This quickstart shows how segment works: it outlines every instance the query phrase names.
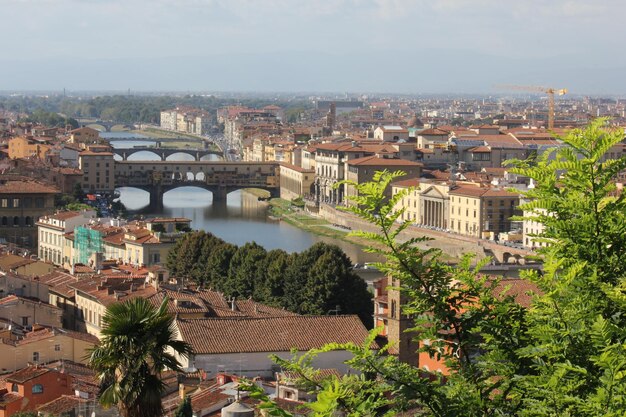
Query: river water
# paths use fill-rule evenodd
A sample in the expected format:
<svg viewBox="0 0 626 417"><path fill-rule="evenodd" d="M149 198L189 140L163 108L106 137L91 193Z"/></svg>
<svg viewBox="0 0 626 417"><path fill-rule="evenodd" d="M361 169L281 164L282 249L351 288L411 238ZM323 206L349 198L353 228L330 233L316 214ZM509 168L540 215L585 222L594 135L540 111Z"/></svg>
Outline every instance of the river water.
<svg viewBox="0 0 626 417"><path fill-rule="evenodd" d="M120 193L120 201L131 211L138 211L147 216L185 217L192 220L191 228L210 232L228 242L239 245L253 240L267 249L282 249L288 252L302 251L319 241L336 244L341 247L354 263L372 262L378 259L374 255L363 252L359 246L342 241L316 235L302 230L285 222L278 221L269 217L267 204L258 201L256 197L241 190L232 192L228 195L226 203L213 204L211 192L195 187L180 187L164 194L162 210L149 212L145 211L149 203L149 194L145 191L133 188L123 187L118 189ZM129 148L137 146L154 146L154 142L123 140L124 137L139 135L120 132L104 133L100 136L111 138L111 146ZM141 151L129 156L128 160L160 160L156 155L148 151ZM168 160L193 160L192 155L176 154L169 157ZM220 159L214 155L210 155L205 159Z"/></svg>

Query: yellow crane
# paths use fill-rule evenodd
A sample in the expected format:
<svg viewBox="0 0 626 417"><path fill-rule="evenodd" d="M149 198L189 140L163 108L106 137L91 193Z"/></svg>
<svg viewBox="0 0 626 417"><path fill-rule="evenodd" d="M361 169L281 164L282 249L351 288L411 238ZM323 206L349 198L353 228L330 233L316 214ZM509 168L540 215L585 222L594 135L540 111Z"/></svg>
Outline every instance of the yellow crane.
<svg viewBox="0 0 626 417"><path fill-rule="evenodd" d="M560 96L565 95L568 91L566 88L558 89L548 87L534 86L505 85L504 85L496 86L501 89L521 91L544 93L548 95L548 102L549 106L548 115L548 129L554 129L555 111L555 103L554 98L555 94Z"/></svg>

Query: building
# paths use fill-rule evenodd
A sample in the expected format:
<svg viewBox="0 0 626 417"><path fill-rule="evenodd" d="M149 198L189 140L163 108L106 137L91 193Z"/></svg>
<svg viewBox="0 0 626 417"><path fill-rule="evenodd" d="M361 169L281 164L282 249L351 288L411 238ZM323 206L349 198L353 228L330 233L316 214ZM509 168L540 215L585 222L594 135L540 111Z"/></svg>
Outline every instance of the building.
<svg viewBox="0 0 626 417"><path fill-rule="evenodd" d="M26 247L37 248L37 230L35 223L37 219L54 211L54 196L60 192L57 188L37 181L29 180L0 180L0 239Z"/></svg>
<svg viewBox="0 0 626 417"><path fill-rule="evenodd" d="M535 249L548 246L549 242L544 241L540 238L545 230L545 225L535 219L536 216L545 215L548 213L545 209L536 209L532 212L526 211L523 212L522 231L523 232L522 243L526 248Z"/></svg>
<svg viewBox="0 0 626 417"><path fill-rule="evenodd" d="M82 185L83 191L93 193L113 193L115 186L114 170L115 166L114 155L111 151L110 147L105 145L90 145L87 150L81 152L79 156L79 167L83 173Z"/></svg>
<svg viewBox="0 0 626 417"><path fill-rule="evenodd" d="M62 318L63 310L57 306L46 303L36 299L14 295L10 295L0 299L0 318L16 323L24 327L31 327L37 324L50 327L62 327L63 322Z"/></svg>
<svg viewBox="0 0 626 417"><path fill-rule="evenodd" d="M41 405L45 404L64 395L69 395L74 394L73 381L73 377L66 373L43 367L32 365L19 370L9 375L5 378L5 388L0 389L0 417L8 417L20 412L33 412Z"/></svg>
<svg viewBox="0 0 626 417"><path fill-rule="evenodd" d="M404 171L403 179L419 178L421 174L422 164L417 162L396 158L389 155L379 154L378 155L368 156L351 160L346 162L346 179L349 183L344 184L344 196L349 197L358 196L358 188L350 182L357 184L361 184L372 180L377 172L386 170L390 172L400 171ZM385 192L390 198L392 191L391 187Z"/></svg>
<svg viewBox="0 0 626 417"><path fill-rule="evenodd" d="M77 315L76 324L79 331L85 332L91 335L100 336L102 320L108 306L117 302L122 302L135 298L146 298L155 294L156 290L153 286L147 285L145 276L137 276L122 274L116 275L98 276L88 279L84 279L69 285L75 292L75 300L77 311Z"/></svg>
<svg viewBox="0 0 626 417"><path fill-rule="evenodd" d="M451 186L446 182L433 182L421 179L410 179L398 181L392 184L392 193L395 194L403 190L410 190L396 205L395 210L404 209L404 213L400 217L399 221L410 221L415 224L430 227L435 227L444 229L448 229L450 211L449 204L450 198L448 193Z"/></svg>
<svg viewBox="0 0 626 417"><path fill-rule="evenodd" d="M98 130L88 127L82 127L69 131L69 143L79 145L84 148L91 144L96 144L100 142L100 133Z"/></svg>
<svg viewBox="0 0 626 417"><path fill-rule="evenodd" d="M64 254L66 242L65 235L74 231L77 226L81 226L87 224L92 220L96 218L96 212L92 210L87 211L65 211L54 214L41 217L36 224L38 229L38 254L40 259L61 266L69 264L69 258Z"/></svg>
<svg viewBox="0 0 626 417"><path fill-rule="evenodd" d="M186 319L178 318L175 322L179 338L191 344L195 354L188 358L177 357L183 368L202 369L210 378L220 372L229 372L248 377L272 377L277 367L269 356L273 354L283 358L291 358L293 349L302 352L320 348L329 343L351 343L362 345L368 337L368 332L357 316L329 316L297 316L257 318L253 317ZM316 357L312 364L315 368L334 368L342 375L348 372L348 367L344 362L353 356L347 351L337 350L323 353Z"/></svg>
<svg viewBox="0 0 626 417"><path fill-rule="evenodd" d="M374 130L374 139L381 141L389 142L408 141L409 139L409 130L400 126L384 126L378 127Z"/></svg>
<svg viewBox="0 0 626 417"><path fill-rule="evenodd" d="M389 353L398 357L400 361L414 365L417 365L419 343L415 340L415 335L407 331L414 326L413 320L406 315L402 313L401 308L406 302L406 296L398 290L399 284L398 279L392 282L391 278L384 277L374 283L374 323L375 327L382 327L382 331L380 335L383 340L382 344L391 344Z"/></svg>
<svg viewBox="0 0 626 417"><path fill-rule="evenodd" d="M51 272L53 265L32 258L37 258L33 255L29 256L7 253L9 254L0 255L0 271L7 273L15 274L28 277L36 277Z"/></svg>
<svg viewBox="0 0 626 417"><path fill-rule="evenodd" d="M437 148L446 149L448 146L449 132L445 130L434 128L423 130L417 134L417 148L424 149L432 149Z"/></svg>
<svg viewBox="0 0 626 417"><path fill-rule="evenodd" d="M191 230L190 225L191 220L186 218L158 218L145 221L137 221L129 223L124 223L116 219L106 222L102 221L75 227L73 233L66 235L64 255L69 261L69 268L76 264L83 264L91 266L103 260L112 260L129 264L135 266L150 266L164 262L170 249L183 234Z"/></svg>
<svg viewBox="0 0 626 417"><path fill-rule="evenodd" d="M91 335L63 329L46 327L39 325L34 325L32 330L22 334L15 329L5 329L0 332L0 371L5 372L24 368L30 364L46 363L58 360L68 360L79 363L85 364L88 350L98 344L98 339Z"/></svg>
<svg viewBox="0 0 626 417"><path fill-rule="evenodd" d="M42 160L44 160L53 147L53 146L49 140L44 138L36 138L32 136L19 136L8 140L8 155L10 159L31 158Z"/></svg>
<svg viewBox="0 0 626 417"><path fill-rule="evenodd" d="M511 231L513 223L511 217L522 214L518 208L520 200L519 195L501 188L495 187L459 186L449 190L450 200L450 229L459 234L471 236L481 239L487 239L494 240L498 234Z"/></svg>
<svg viewBox="0 0 626 417"><path fill-rule="evenodd" d="M179 108L161 111L160 116L160 126L164 129L186 133L201 135L209 134L215 119L207 112L200 109L179 107Z"/></svg>
<svg viewBox="0 0 626 417"><path fill-rule="evenodd" d="M315 193L317 201L323 201L331 203L342 203L344 199L344 187L337 187L336 184L346 179L346 165L349 161L378 154L397 155L397 149L392 145L388 144L358 143L355 140L350 142L326 143L320 144L315 146L315 168L316 172L315 181Z"/></svg>
<svg viewBox="0 0 626 417"><path fill-rule="evenodd" d="M282 163L280 167L280 197L284 199L291 200L307 196L311 196L315 194L314 183L315 177L315 173L314 169L306 169L293 165L285 163Z"/></svg>

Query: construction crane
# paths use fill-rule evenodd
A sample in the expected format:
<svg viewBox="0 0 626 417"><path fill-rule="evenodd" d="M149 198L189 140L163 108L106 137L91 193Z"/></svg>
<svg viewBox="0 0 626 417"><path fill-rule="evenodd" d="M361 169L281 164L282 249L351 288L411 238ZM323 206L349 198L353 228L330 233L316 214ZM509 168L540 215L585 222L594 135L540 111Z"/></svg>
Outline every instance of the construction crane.
<svg viewBox="0 0 626 417"><path fill-rule="evenodd" d="M548 95L549 110L548 111L548 129L554 129L555 111L555 102L554 98L555 94L560 96L564 95L569 91L565 88L561 89L549 88L550 87L533 86L505 85L500 85L496 87L500 89L522 91L544 93Z"/></svg>

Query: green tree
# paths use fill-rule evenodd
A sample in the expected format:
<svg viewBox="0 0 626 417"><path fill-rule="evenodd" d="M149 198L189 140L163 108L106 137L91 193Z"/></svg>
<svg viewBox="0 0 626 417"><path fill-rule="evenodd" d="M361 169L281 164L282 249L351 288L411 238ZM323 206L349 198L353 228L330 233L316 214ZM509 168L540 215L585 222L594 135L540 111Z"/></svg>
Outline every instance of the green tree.
<svg viewBox="0 0 626 417"><path fill-rule="evenodd" d="M528 272L524 276L538 287L530 308L521 306L499 286L499 279L478 274L481 263L472 266L470 256L454 267L441 262L437 250L420 251L419 246L425 239L397 240L409 223L397 223L404 210L393 210L406 191L385 200L384 191L401 173L377 173L372 182L358 185L359 193L349 210L379 227L379 233L356 233L377 243L368 250L384 254L388 260L379 266L408 300L402 311L414 318L414 332L421 341L420 352L442 360L451 372L447 375L400 363L393 357L370 350L371 338L362 347L346 344L328 346L320 351L347 349L355 355L348 363L367 377L332 378L318 382L312 377L311 359L321 351L310 352L292 361L274 359L285 368L298 373L320 391L317 400L309 405L315 416L331 416L339 411L347 415L387 415L410 409L417 415L440 416L622 416L626 411L626 317L626 279L623 260L626 252L626 195L616 188L615 179L626 167L626 157L606 161L606 153L624 139L622 130L606 128L606 120L598 119L585 129L574 130L562 139L564 145L532 161L515 161L513 172L535 179L537 186L524 194L530 201L522 206L527 216L544 224L546 230L538 238L550 243L538 253L545 263L544 273ZM265 400L264 407L281 415L286 413Z"/></svg>
<svg viewBox="0 0 626 417"><path fill-rule="evenodd" d="M202 284L219 291L224 291L225 282L227 281L231 260L237 250L237 246L229 243L224 242L213 247L206 261L205 270L206 268L206 280Z"/></svg>
<svg viewBox="0 0 626 417"><path fill-rule="evenodd" d="M546 262L544 274L527 274L545 294L539 299L528 313L530 345L519 353L536 364L533 372L521 381L526 416L573 415L604 416L623 415L626 411L626 353L623 348L626 342L626 297L624 292L626 280L626 195L617 190L615 182L619 174L626 169L626 158L606 159L607 153L623 140L623 130L608 128L606 119L597 119L584 129L575 129L562 139L565 146L540 156L534 165L514 160L514 172L534 178L538 186L525 193L528 203L522 206L528 217L543 224L546 230L537 238L550 244L539 252Z"/></svg>
<svg viewBox="0 0 626 417"><path fill-rule="evenodd" d="M373 309L372 296L368 290L366 282L352 271L352 262L338 246L320 243L319 246L323 251L308 268L308 280L302 289L303 297L300 311L304 314L329 314L333 313L344 314L357 314L368 328L372 328L372 313Z"/></svg>
<svg viewBox="0 0 626 417"><path fill-rule="evenodd" d="M193 415L193 411L191 402L191 398L187 395L179 405L174 414L174 417L192 417Z"/></svg>
<svg viewBox="0 0 626 417"><path fill-rule="evenodd" d="M264 265L267 253L263 247L254 242L248 242L237 249L231 259L229 270L228 279L224 284L224 293L228 296L249 298L254 294L255 289L264 285L265 278L263 266Z"/></svg>
<svg viewBox="0 0 626 417"><path fill-rule="evenodd" d="M256 287L253 298L259 302L277 307L283 307L282 301L285 295L285 272L294 258L282 249L276 249L268 252L266 257L266 261L264 266L265 274L264 285Z"/></svg>
<svg viewBox="0 0 626 417"><path fill-rule="evenodd" d="M117 405L123 417L144 417L161 416L163 412L161 396L165 388L160 378L161 373L167 369L181 372L182 370L176 356L172 352L186 358L192 353L190 345L183 341L177 340L172 316L167 313L167 298L157 309L144 299L136 298L123 303L114 303L108 307L102 321L102 330L100 343L90 351L89 364L101 382L101 390L99 394L99 402L105 406Z"/></svg>

